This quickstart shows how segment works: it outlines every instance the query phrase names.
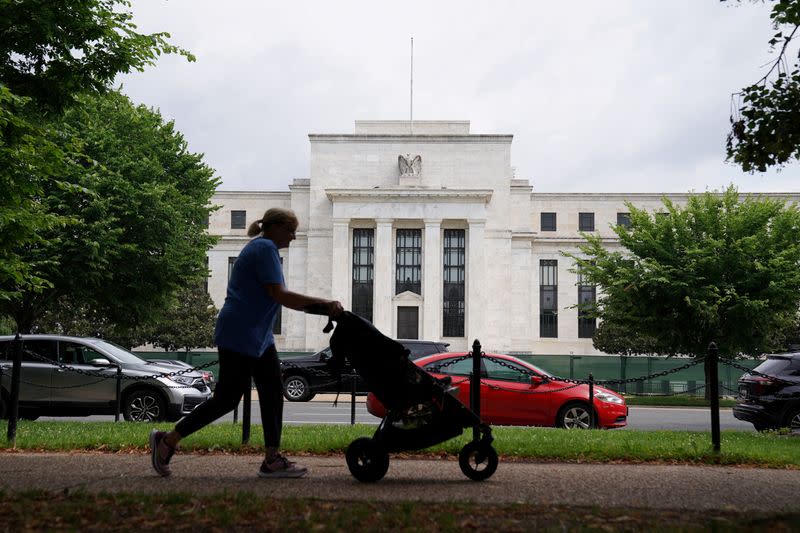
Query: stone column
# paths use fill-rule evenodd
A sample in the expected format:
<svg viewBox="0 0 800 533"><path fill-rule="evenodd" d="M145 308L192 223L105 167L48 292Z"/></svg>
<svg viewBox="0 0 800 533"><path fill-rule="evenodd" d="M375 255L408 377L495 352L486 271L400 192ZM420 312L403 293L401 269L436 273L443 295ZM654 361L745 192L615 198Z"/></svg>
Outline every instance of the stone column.
<svg viewBox="0 0 800 533"><path fill-rule="evenodd" d="M467 240L467 256L466 287L467 291L465 304L466 316L466 338L470 347L476 338L484 345L489 336L489 332L485 331L486 288L488 284L486 277L486 264L485 260L486 250L486 243L484 238L485 230L485 220L468 220L469 226Z"/></svg>
<svg viewBox="0 0 800 533"><path fill-rule="evenodd" d="M442 273L443 255L441 239L441 219L424 219L425 228L423 256L424 258L422 284L423 308L422 334L420 338L433 341L441 339L442 333L442 294L443 280Z"/></svg>
<svg viewBox="0 0 800 533"><path fill-rule="evenodd" d="M376 229L374 255L373 302L373 323L381 332L390 337L394 337L392 325L392 296L394 292L393 266L394 258L394 247L392 241L392 219L376 219Z"/></svg>
<svg viewBox="0 0 800 533"><path fill-rule="evenodd" d="M332 247L331 268L331 297L342 302L345 309L350 309L352 294L350 282L352 276L350 270L352 250L350 239L349 223L349 219L333 219Z"/></svg>

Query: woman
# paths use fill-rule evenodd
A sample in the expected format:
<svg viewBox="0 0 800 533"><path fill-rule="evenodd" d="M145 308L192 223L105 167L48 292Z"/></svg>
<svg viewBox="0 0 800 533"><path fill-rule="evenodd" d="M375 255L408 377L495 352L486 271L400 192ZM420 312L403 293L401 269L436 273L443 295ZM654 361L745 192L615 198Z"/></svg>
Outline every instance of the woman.
<svg viewBox="0 0 800 533"><path fill-rule="evenodd" d="M234 265L228 284L225 302L217 320L214 341L218 348L219 358L219 378L213 396L176 424L175 428L169 432L154 430L149 434L153 467L160 476L170 476L169 462L180 440L200 429L235 408L253 378L258 392L266 451L259 473L260 477L302 477L308 470L289 461L279 453L282 425L283 399L280 366L272 332L275 319L282 305L299 311L311 304L320 304L327 307L329 315L336 316L343 310L340 302L313 297L289 291L285 285L278 250L287 247L295 237L298 221L294 213L289 209L273 208L268 210L261 219L252 223L248 229L248 236L255 237L243 248Z"/></svg>

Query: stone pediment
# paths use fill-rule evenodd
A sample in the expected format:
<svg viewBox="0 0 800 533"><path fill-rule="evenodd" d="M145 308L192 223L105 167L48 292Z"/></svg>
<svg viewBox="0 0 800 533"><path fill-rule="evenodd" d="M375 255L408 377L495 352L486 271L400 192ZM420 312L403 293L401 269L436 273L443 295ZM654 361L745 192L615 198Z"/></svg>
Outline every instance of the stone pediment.
<svg viewBox="0 0 800 533"><path fill-rule="evenodd" d="M421 303L424 299L419 295L410 291L404 291L394 296L392 300L403 303Z"/></svg>

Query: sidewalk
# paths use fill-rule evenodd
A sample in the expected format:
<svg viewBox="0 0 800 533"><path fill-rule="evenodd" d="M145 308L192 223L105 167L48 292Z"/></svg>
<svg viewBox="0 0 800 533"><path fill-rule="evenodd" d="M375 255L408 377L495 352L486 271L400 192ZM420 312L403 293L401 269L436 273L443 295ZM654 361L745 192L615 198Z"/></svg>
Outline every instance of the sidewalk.
<svg viewBox="0 0 800 533"><path fill-rule="evenodd" d="M84 490L89 492L206 493L246 491L267 497L303 497L323 500L436 501L469 501L479 503L525 503L542 505L593 506L686 510L791 511L798 509L797 491L800 486L800 470L779 470L732 467L652 465L501 462L496 474L484 483L473 482L463 476L456 460L436 459L429 460L392 458L386 478L374 484L362 484L351 477L343 456L292 458L309 468L309 475L302 479L265 480L255 476L262 457L249 456L177 454L173 460L173 477L160 479L151 469L149 455L137 454L3 452L0 456L0 490L10 492L36 489L49 491Z"/></svg>

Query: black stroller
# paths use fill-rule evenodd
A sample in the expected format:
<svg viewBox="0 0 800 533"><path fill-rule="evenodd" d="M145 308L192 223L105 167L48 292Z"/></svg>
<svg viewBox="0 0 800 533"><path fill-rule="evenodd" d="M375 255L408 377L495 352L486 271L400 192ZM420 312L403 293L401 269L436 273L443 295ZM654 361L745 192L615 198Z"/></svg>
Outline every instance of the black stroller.
<svg viewBox="0 0 800 533"><path fill-rule="evenodd" d="M385 476L389 465L389 453L422 449L461 435L466 428L474 428L474 439L463 447L459 455L459 464L463 473L472 480L481 481L492 476L498 465L498 456L491 444L493 439L490 426L482 423L479 417L452 394L449 382L437 380L409 360L408 351L399 343L385 336L368 321L348 311L333 319L337 324L330 340L332 356L328 363L332 373L336 375L346 359L366 383L369 389L386 408L386 414L373 436L358 438L351 443L346 452L346 460L351 474L361 482L376 482ZM318 308L311 306L305 311L314 314L326 314ZM323 331L328 332L334 327L330 320Z"/></svg>

